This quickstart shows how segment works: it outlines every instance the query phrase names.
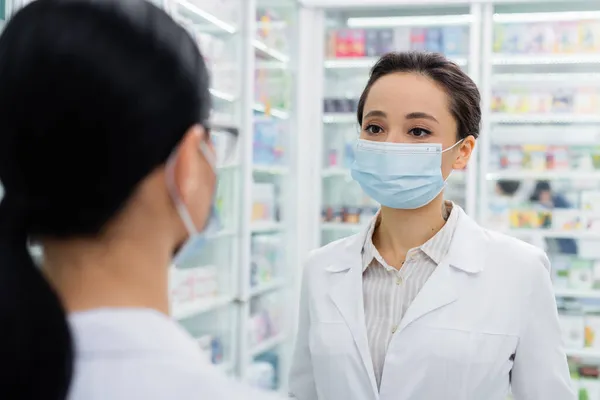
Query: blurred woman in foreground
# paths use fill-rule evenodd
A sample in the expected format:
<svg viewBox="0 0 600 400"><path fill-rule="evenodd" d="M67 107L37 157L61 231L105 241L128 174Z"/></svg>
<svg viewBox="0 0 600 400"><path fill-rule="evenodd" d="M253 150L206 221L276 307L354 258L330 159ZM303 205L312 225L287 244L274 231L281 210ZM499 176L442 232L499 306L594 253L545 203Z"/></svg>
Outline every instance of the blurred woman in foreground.
<svg viewBox="0 0 600 400"><path fill-rule="evenodd" d="M214 225L213 200L216 185L215 156L210 140L208 73L194 40L163 11L143 0L40 0L30 3L9 21L0 39L0 178L6 190L0 206L0 335L2 361L7 366L0 378L1 398L14 399L128 400L133 399L268 399L265 395L232 384L205 364L195 341L169 318L168 269L175 252L180 260L203 244L207 230ZM27 250L30 238L42 243L45 255L41 272L34 264Z"/></svg>

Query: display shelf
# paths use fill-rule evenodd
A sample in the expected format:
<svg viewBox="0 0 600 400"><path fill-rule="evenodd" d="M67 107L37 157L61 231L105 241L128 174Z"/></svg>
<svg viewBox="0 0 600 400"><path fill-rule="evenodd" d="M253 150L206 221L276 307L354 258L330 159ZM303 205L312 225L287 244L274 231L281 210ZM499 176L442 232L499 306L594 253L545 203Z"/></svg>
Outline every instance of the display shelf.
<svg viewBox="0 0 600 400"><path fill-rule="evenodd" d="M374 66L375 62L379 59L376 57L372 57L370 58L345 58L329 59L325 61L324 66L327 69L369 69ZM468 62L467 58L463 57L451 57L451 60L460 66L466 66Z"/></svg>
<svg viewBox="0 0 600 400"><path fill-rule="evenodd" d="M567 65L590 64L600 64L600 55L594 54L564 54L542 55L526 55L516 54L512 55L508 54L502 55L494 55L492 59L492 64L497 65L513 65L517 66L527 65L531 66L540 65Z"/></svg>
<svg viewBox="0 0 600 400"><path fill-rule="evenodd" d="M224 101L233 102L237 100L236 96L233 94L223 91L221 91L217 89L210 88L209 91L213 97Z"/></svg>
<svg viewBox="0 0 600 400"><path fill-rule="evenodd" d="M271 233L280 231L283 229L283 225L281 222L273 221L254 221L251 225L251 231L253 234L266 233Z"/></svg>
<svg viewBox="0 0 600 400"><path fill-rule="evenodd" d="M179 12L176 14L183 15L189 14L193 18L199 17L208 24L213 28L208 30L212 33L219 33L233 34L238 31L236 24L221 19L190 1L186 0L175 0L174 4L180 8Z"/></svg>
<svg viewBox="0 0 600 400"><path fill-rule="evenodd" d="M283 63L287 63L289 60L289 56L285 54L274 48L270 47L264 43L258 40L254 40L253 45L254 47L260 55L265 57L268 59L272 59L279 62Z"/></svg>
<svg viewBox="0 0 600 400"><path fill-rule="evenodd" d="M283 175L287 175L289 172L289 168L284 166L266 165L254 165L252 168L254 174L271 175L279 176Z"/></svg>
<svg viewBox="0 0 600 400"><path fill-rule="evenodd" d="M228 305L234 304L234 300L233 296L217 296L213 298L200 299L186 304L180 304L174 305L171 313L174 319L180 320L192 317L204 313L209 312Z"/></svg>
<svg viewBox="0 0 600 400"><path fill-rule="evenodd" d="M327 167L322 170L322 177L325 178L329 178L336 177L340 178L351 179L351 175L349 170L347 168L337 167Z"/></svg>
<svg viewBox="0 0 600 400"><path fill-rule="evenodd" d="M351 234L359 232L366 227L361 224L341 223L329 222L325 222L321 224L321 230L329 232L339 232Z"/></svg>
<svg viewBox="0 0 600 400"><path fill-rule="evenodd" d="M250 357L255 357L261 354L271 350L276 347L284 343L286 339L286 335L282 334L278 334L259 343L251 348L250 347L249 353Z"/></svg>
<svg viewBox="0 0 600 400"><path fill-rule="evenodd" d="M594 231L576 230L570 231L566 230L536 229L509 229L504 232L510 235L521 238L532 237L537 237L545 239L572 239L595 240L600 240L600 231Z"/></svg>
<svg viewBox="0 0 600 400"><path fill-rule="evenodd" d="M573 289L555 288L555 296L563 298L586 299L600 299L600 290L583 290Z"/></svg>
<svg viewBox="0 0 600 400"><path fill-rule="evenodd" d="M578 359L582 359L586 361L600 361L600 350L584 348L582 349L566 349L565 351L568 357L576 358Z"/></svg>
<svg viewBox="0 0 600 400"><path fill-rule="evenodd" d="M271 108L267 109L265 105L260 103L256 103L253 107L254 111L267 114L267 118L272 117L281 119L285 119L289 118L289 114L287 111L277 108Z"/></svg>
<svg viewBox="0 0 600 400"><path fill-rule="evenodd" d="M325 114L323 117L323 123L328 124L357 124L357 118L355 113L333 113L329 114Z"/></svg>
<svg viewBox="0 0 600 400"><path fill-rule="evenodd" d="M540 171L518 170L504 170L506 171L487 172L486 177L489 181L500 180L521 180L525 179L536 180L542 180L546 181L551 180L596 180L600 181L600 171L578 170L552 171Z"/></svg>
<svg viewBox="0 0 600 400"><path fill-rule="evenodd" d="M271 282L263 283L259 284L251 288L250 292L250 296L253 297L259 296L266 293L276 290L281 289L286 285L285 279L277 278L270 281Z"/></svg>
<svg viewBox="0 0 600 400"><path fill-rule="evenodd" d="M535 114L525 115L503 114L499 114L493 113L490 119L492 123L511 124L600 124L600 115L588 115L566 114L555 113L551 114Z"/></svg>

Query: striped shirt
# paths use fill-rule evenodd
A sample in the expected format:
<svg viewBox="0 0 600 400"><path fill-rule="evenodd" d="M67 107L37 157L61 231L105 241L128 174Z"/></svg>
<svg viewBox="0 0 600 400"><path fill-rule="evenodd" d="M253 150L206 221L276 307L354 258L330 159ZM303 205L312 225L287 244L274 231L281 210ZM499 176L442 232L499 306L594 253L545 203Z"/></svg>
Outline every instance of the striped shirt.
<svg viewBox="0 0 600 400"><path fill-rule="evenodd" d="M392 337L408 308L442 259L448 251L458 221L458 212L452 212L453 205L450 201L445 203L449 216L446 223L437 234L420 247L411 249L407 254L405 262L402 267L398 270L387 264L373 244L372 239L373 233L379 222L379 214L372 220L363 249L363 297L367 332L370 352L378 388L380 385L387 349Z"/></svg>

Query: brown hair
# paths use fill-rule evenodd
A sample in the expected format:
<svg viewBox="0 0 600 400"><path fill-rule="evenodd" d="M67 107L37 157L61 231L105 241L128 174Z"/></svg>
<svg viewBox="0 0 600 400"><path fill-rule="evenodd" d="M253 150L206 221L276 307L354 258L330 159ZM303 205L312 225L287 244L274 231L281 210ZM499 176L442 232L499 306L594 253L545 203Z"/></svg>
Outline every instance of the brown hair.
<svg viewBox="0 0 600 400"><path fill-rule="evenodd" d="M424 75L430 78L443 87L450 100L449 108L458 126L457 136L462 139L471 135L476 138L479 136L481 120L480 95L478 88L473 81L459 66L442 55L437 53L419 52L393 52L383 55L376 63L371 70L369 80L361 95L358 105L357 114L358 123L362 125L364 106L371 87L380 78L389 74L400 72L410 72Z"/></svg>

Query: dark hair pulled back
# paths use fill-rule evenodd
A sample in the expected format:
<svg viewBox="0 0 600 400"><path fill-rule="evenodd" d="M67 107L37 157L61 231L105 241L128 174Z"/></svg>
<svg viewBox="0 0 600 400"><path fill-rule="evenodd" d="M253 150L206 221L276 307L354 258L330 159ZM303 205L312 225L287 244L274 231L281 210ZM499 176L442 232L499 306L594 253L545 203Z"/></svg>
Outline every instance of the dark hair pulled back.
<svg viewBox="0 0 600 400"><path fill-rule="evenodd" d="M143 0L36 0L20 10L8 23L0 38L0 179L5 189L5 196L0 204L0 353L5 368L0 377L0 397L10 399L65 399L73 372L73 347L64 308L55 292L30 257L27 245L29 238L72 238L97 236L124 205L142 180L165 162L190 127L207 121L210 109L208 74L199 50L190 35L162 10Z"/></svg>
<svg viewBox="0 0 600 400"><path fill-rule="evenodd" d="M378 60L371 70L368 82L362 93L358 104L357 115L358 123L362 125L363 113L366 100L370 90L374 83L382 77L394 73L412 73L421 74L430 78L444 89L450 101L449 108L458 126L457 135L460 140L469 136L479 137L481 121L480 94L475 83L459 66L442 55L437 53L419 52L395 52L387 53Z"/></svg>

